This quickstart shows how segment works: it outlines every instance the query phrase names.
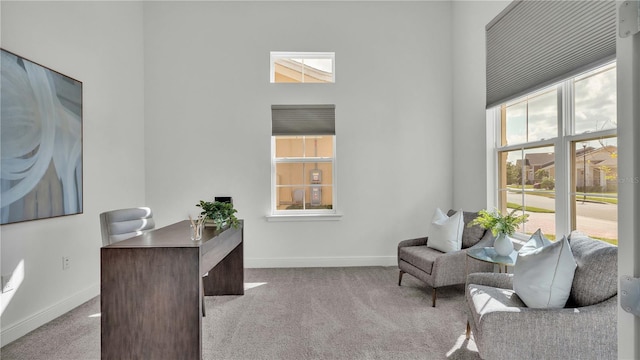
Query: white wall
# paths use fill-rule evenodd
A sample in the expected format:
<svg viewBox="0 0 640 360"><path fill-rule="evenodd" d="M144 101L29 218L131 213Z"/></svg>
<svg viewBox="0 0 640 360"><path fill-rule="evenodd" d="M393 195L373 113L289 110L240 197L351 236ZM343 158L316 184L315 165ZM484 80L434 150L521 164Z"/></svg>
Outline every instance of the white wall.
<svg viewBox="0 0 640 360"><path fill-rule="evenodd" d="M392 265L396 263L396 247L399 240L425 235L435 206L450 207L452 200L452 110L450 11L450 2L186 2L155 2L145 4L145 103L147 199L161 225L184 219L188 212L196 214L196 201L222 195L232 195L240 217L245 219L245 265L250 267L360 265ZM344 214L340 221L318 222L267 222L265 218L270 208L270 104L296 104L301 103L336 103L338 211ZM336 85L269 84L269 51L336 51Z"/></svg>
<svg viewBox="0 0 640 360"><path fill-rule="evenodd" d="M511 1L452 1L453 23L453 93L453 145L452 149L454 166L453 206L457 208L476 211L487 207L487 173L492 171L487 165L486 122L486 72L485 27L494 17L508 5Z"/></svg>
<svg viewBox="0 0 640 360"><path fill-rule="evenodd" d="M84 214L1 226L1 275L10 275L20 262L24 261L24 279L17 290L2 294L1 335L3 345L99 294L99 249L101 245L98 213L109 209L144 204L144 192L143 69L142 6L138 3L70 2L19 2L1 1L1 47L84 82L83 83ZM62 256L71 257L71 268L62 271Z"/></svg>

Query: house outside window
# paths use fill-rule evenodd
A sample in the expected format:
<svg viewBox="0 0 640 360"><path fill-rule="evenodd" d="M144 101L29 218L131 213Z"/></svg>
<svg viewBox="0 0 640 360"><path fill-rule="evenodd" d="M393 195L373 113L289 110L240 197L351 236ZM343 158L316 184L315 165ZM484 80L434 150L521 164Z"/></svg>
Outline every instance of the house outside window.
<svg viewBox="0 0 640 360"><path fill-rule="evenodd" d="M336 179L335 164L336 160L335 105L273 105L272 113L272 215L328 215L335 214L336 196Z"/></svg>
<svg viewBox="0 0 640 360"><path fill-rule="evenodd" d="M499 210L503 212L517 211L529 214L529 221L519 227L518 232L530 235L539 228L550 239L567 234L572 230L578 230L590 236L617 245L617 195L618 183L617 170L616 71L614 62L597 68L557 84L505 103L494 109L497 132L496 150L497 158L497 197Z"/></svg>

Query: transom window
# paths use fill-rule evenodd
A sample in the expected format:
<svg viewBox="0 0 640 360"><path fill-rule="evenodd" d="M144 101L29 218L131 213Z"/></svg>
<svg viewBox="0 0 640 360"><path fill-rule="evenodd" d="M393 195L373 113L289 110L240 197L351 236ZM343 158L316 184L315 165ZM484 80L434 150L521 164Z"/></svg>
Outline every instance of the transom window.
<svg viewBox="0 0 640 360"><path fill-rule="evenodd" d="M514 209L529 214L529 221L519 227L519 233L530 234L540 228L545 235L550 238L577 230L612 244L617 244L617 219L618 183L617 170L616 69L614 62L566 80L558 84L532 93L493 109L498 129L496 145L498 175L497 180L498 207L503 213Z"/></svg>
<svg viewBox="0 0 640 360"><path fill-rule="evenodd" d="M331 52L270 52L270 79L271 83L335 83L335 53Z"/></svg>

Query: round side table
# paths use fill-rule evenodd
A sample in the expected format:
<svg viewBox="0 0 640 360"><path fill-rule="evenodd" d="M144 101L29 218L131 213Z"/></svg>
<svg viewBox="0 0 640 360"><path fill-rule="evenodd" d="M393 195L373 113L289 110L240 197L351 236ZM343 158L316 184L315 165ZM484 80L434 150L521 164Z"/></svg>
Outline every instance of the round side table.
<svg viewBox="0 0 640 360"><path fill-rule="evenodd" d="M511 266L515 265L517 258L517 251L513 251L507 256L498 255L493 247L485 247L481 248L467 249L467 256L471 257L478 260L498 265L500 274L504 266L504 272L507 273L507 266Z"/></svg>

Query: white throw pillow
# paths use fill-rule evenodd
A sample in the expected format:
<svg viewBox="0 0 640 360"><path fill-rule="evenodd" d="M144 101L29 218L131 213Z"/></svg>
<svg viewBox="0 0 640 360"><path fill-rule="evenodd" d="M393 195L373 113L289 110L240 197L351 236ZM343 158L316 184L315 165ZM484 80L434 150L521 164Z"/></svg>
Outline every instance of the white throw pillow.
<svg viewBox="0 0 640 360"><path fill-rule="evenodd" d="M534 235L518 253L518 257L514 267L513 288L520 299L530 308L563 308L567 301L571 290L576 264L568 242L565 236L559 241L545 245L544 237L538 232L539 237Z"/></svg>
<svg viewBox="0 0 640 360"><path fill-rule="evenodd" d="M541 229L538 230L532 234L530 238L521 248L518 252L521 253L526 253L551 244L553 243L545 237L541 232Z"/></svg>
<svg viewBox="0 0 640 360"><path fill-rule="evenodd" d="M437 208L433 217L427 242L427 246L444 252L449 252L461 250L462 245L462 235L464 228L463 212L461 209L449 218L441 209Z"/></svg>

